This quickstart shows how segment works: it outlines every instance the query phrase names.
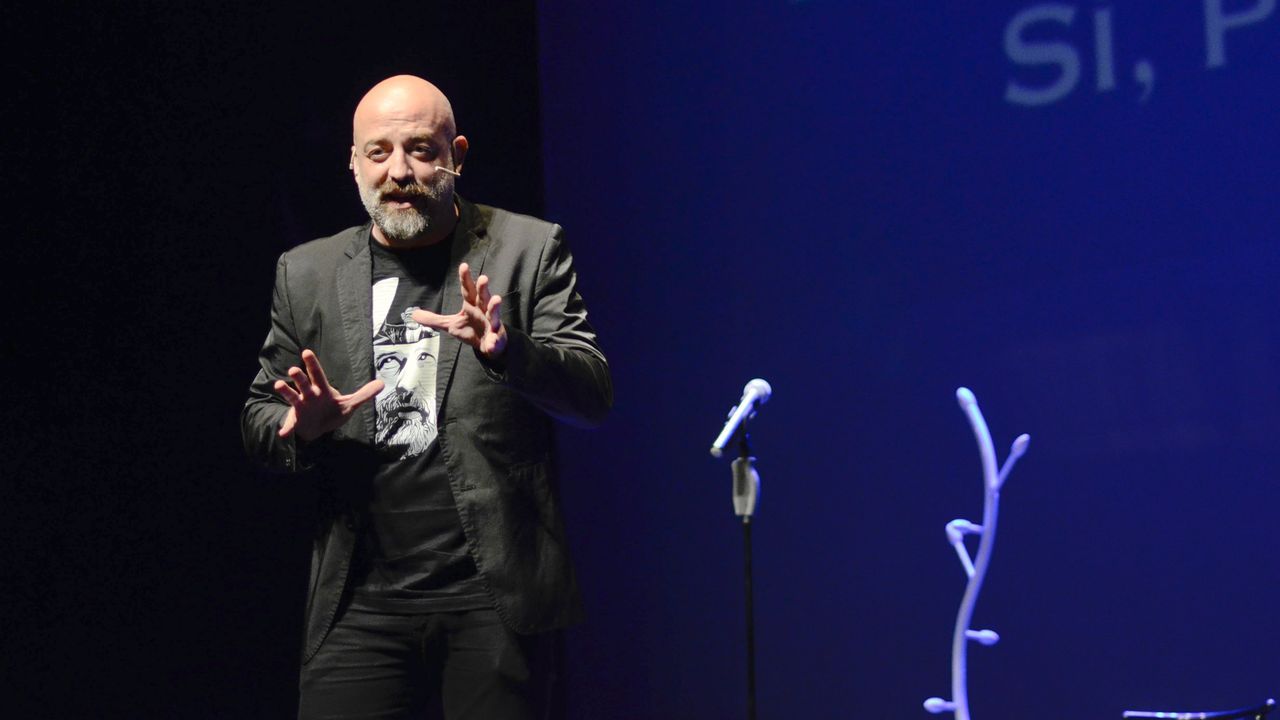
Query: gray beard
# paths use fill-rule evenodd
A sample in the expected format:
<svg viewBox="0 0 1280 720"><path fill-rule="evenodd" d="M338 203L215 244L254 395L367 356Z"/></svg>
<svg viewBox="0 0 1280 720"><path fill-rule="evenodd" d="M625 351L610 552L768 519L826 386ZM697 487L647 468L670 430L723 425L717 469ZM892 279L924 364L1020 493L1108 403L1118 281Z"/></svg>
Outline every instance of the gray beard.
<svg viewBox="0 0 1280 720"><path fill-rule="evenodd" d="M390 243L408 243L421 237L431 230L433 222L430 214L424 212L416 205L403 209L392 209L382 202L382 193L398 187L389 182L377 188L370 188L360 184L360 195L362 203L372 220ZM427 186L415 185L420 193L419 199L428 209L440 207L444 203L446 195L450 195L449 180Z"/></svg>

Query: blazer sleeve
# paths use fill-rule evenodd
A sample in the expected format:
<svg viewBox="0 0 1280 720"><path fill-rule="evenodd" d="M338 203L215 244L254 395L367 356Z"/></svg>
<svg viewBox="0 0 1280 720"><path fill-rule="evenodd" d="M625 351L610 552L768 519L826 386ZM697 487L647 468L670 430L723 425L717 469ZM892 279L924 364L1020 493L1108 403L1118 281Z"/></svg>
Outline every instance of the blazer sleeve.
<svg viewBox="0 0 1280 720"><path fill-rule="evenodd" d="M540 254L534 289L533 312L528 334L508 325L508 345L499 363L481 361L492 378L507 385L554 418L578 427L593 427L600 424L612 406L613 393L608 362L587 319L587 309L577 290L577 280L571 254L565 244L561 227L554 224Z"/></svg>
<svg viewBox="0 0 1280 720"><path fill-rule="evenodd" d="M259 371L250 385L248 398L241 412L241 433L245 448L251 459L269 469L287 472L294 472L306 469L309 465L293 435L286 438L279 437L278 431L289 406L273 389L274 381L287 377L287 370L293 366L301 366L300 349L290 304L286 255L281 255L277 263L271 313L271 325L265 341L259 353Z"/></svg>

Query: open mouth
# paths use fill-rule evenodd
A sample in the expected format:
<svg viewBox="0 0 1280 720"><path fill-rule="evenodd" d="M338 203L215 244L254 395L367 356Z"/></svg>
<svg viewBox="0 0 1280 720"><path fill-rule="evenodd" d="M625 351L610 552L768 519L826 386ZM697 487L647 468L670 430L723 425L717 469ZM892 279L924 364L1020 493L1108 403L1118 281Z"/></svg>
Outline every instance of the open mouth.
<svg viewBox="0 0 1280 720"><path fill-rule="evenodd" d="M383 203L396 208L406 208L413 207L420 196L396 193L383 195L382 199Z"/></svg>

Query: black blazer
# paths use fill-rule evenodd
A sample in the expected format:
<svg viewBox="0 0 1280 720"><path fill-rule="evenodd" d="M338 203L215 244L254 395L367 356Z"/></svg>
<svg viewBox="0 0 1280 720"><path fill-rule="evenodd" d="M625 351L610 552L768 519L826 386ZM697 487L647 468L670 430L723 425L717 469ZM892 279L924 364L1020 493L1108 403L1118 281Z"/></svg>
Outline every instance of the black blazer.
<svg viewBox="0 0 1280 720"><path fill-rule="evenodd" d="M559 225L460 200L460 221L454 235L452 266L467 261L474 276L488 275L493 293L503 295L502 318L510 338L500 368L446 334L442 334L435 395L440 399L438 440L470 553L499 615L516 632L533 633L565 626L581 617L580 597L567 552L555 485L552 418L585 427L600 423L613 402L610 372L577 289L572 260ZM366 402L339 431L306 445L276 434L288 406L271 387L292 365L301 367L300 350L315 350L333 386L348 393L373 379L370 230L368 224L301 245L281 255L277 265L270 330L259 356L261 369L253 381L241 417L242 436L249 455L271 469L314 475L325 501L314 546L306 617L303 662L311 660L330 629L344 591L372 475L374 404ZM461 300L456 272L447 273L442 313L458 312Z"/></svg>

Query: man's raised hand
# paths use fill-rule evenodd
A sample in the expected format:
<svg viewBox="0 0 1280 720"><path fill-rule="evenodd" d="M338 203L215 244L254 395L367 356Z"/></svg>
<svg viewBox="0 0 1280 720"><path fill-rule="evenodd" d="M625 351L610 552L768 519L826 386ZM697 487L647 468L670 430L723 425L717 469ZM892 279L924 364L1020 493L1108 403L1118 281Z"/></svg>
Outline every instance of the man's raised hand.
<svg viewBox="0 0 1280 720"><path fill-rule="evenodd" d="M300 354L306 371L295 366L289 369L288 374L294 385L278 379L274 384L274 388L291 406L281 423L278 435L283 438L295 433L304 441L311 441L344 425L354 411L382 390L385 384L376 378L350 394L344 395L330 385L317 357L313 351L306 349Z"/></svg>
<svg viewBox="0 0 1280 720"><path fill-rule="evenodd" d="M500 318L501 296L490 294L488 277L484 275L473 281L468 263L461 263L458 270L459 282L463 302L459 312L451 315L443 315L422 310L413 311L412 317L419 324L441 330L476 349L487 358L496 359L504 353L507 341L507 332Z"/></svg>

